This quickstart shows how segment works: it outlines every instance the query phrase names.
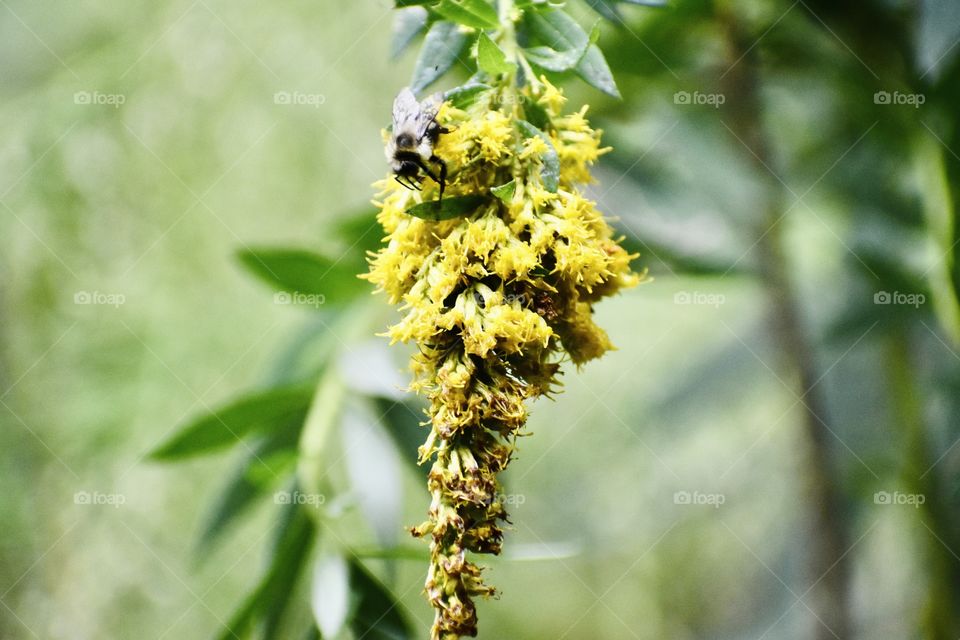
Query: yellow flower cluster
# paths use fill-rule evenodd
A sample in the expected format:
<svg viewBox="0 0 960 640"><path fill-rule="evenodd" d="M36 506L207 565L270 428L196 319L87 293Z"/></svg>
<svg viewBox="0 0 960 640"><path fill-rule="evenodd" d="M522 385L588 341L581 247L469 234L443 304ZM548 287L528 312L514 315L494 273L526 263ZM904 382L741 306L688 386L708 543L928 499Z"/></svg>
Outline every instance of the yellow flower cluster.
<svg viewBox="0 0 960 640"><path fill-rule="evenodd" d="M387 331L392 341L413 341L420 347L412 365L415 377L413 388L429 397L430 436L420 450L421 462L433 461L428 483L432 498L428 520L413 530L416 536L430 536L432 560L426 583L427 596L436 608L433 640L449 640L476 633L476 613L472 597L494 593L481 579L480 568L467 559L466 552L499 553L506 519L497 474L509 464L517 436L527 419L525 401L552 391L564 356L579 365L613 348L605 332L592 321L592 304L642 279L630 269L631 256L620 247L595 203L584 197L577 185L591 181L590 167L606 149L600 147L600 132L589 128L585 110L563 115L563 93L544 80L540 92L506 95L496 88L482 93L470 106L460 109L444 104L437 121L450 132L442 135L434 151L450 168L445 198L479 194L485 198L472 214L450 220L430 221L406 213L413 204L437 198L437 186L425 184L422 192L408 191L390 178L379 182L378 218L387 233L385 246L371 258L371 272L365 276L400 307L402 318ZM518 125L527 110L545 117L541 137ZM551 161L559 173L555 190L547 176Z"/></svg>

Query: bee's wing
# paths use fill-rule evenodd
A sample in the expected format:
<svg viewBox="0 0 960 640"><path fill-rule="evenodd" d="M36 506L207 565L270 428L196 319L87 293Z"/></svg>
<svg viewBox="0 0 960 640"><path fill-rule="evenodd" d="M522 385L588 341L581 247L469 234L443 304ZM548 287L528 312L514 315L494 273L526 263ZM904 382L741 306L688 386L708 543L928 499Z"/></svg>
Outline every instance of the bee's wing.
<svg viewBox="0 0 960 640"><path fill-rule="evenodd" d="M396 97L393 106L393 130L394 134L412 128L419 130L417 127L420 111L420 106L413 93L409 87L404 87Z"/></svg>
<svg viewBox="0 0 960 640"><path fill-rule="evenodd" d="M419 112L417 118L417 140L423 139L429 126L435 119L443 100L443 92L437 92L424 99L418 106Z"/></svg>

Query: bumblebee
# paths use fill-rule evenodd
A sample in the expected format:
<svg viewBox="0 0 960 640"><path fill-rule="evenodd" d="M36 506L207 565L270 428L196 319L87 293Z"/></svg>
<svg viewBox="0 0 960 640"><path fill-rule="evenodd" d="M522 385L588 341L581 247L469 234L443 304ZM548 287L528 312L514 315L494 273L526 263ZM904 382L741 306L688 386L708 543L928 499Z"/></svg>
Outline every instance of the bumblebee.
<svg viewBox="0 0 960 640"><path fill-rule="evenodd" d="M395 175L397 182L409 189L421 190L423 177L421 172L435 181L439 186L439 198L441 201L446 184L447 166L434 152L434 148L441 134L448 133L449 129L442 127L436 120L436 115L443 100L442 93L435 93L419 103L409 87L404 87L397 96L393 104L393 123L391 136L386 146L385 153ZM431 169L431 165L437 165L437 173Z"/></svg>

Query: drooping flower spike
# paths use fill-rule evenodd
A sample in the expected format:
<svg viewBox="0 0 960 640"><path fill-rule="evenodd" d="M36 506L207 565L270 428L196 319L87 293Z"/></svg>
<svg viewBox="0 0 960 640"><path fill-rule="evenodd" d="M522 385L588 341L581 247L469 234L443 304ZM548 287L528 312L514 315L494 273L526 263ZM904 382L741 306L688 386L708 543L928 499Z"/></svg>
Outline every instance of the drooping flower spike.
<svg viewBox="0 0 960 640"><path fill-rule="evenodd" d="M461 109L445 103L437 116L440 124L451 131L440 138L435 152L450 166L446 198L485 196L473 212L450 220L432 221L406 213L412 206L438 197L434 186L411 192L389 178L379 182L378 217L386 232L386 245L372 257L368 278L399 307L403 317L386 333L394 341L414 341L420 348L412 363L415 390L429 398L430 433L419 452L421 464L432 462L428 483L432 498L427 521L411 530L415 536L430 538L431 562L426 582L426 595L437 611L431 636L436 640L450 640L478 632L474 597L494 594L468 553L500 553L507 516L497 475L509 465L527 415L526 401L557 389L561 363L567 359L579 365L613 348L606 333L593 322L592 305L601 299L640 282L642 276L630 271L631 256L619 246L602 214L580 191L580 185L591 180L590 167L607 149L600 146L600 132L589 128L585 108L567 115L561 112L565 100L561 91L542 78L537 91L526 88L520 96L549 123L541 131L520 118L520 108L495 89L486 90Z"/></svg>

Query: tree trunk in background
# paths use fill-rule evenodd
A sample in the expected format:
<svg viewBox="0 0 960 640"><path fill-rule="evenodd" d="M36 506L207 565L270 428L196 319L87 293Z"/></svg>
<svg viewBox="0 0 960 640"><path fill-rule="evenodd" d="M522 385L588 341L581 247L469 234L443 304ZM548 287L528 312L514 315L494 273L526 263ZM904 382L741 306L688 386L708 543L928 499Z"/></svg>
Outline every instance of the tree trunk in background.
<svg viewBox="0 0 960 640"><path fill-rule="evenodd" d="M772 172L772 155L763 131L763 113L759 91L759 70L752 41L742 30L733 12L720 16L720 22L726 29L729 64L734 65L725 78L725 122L747 148L743 151L755 168L759 181L766 185L766 201L755 231L760 273L770 304L772 329L779 343L783 368L791 373L786 379L796 380L795 395L801 399L803 431L807 445L806 456L807 524L810 537L809 556L809 581L811 600L806 603L816 617L814 636L817 640L849 640L852 626L849 609L849 564L846 554L849 548L841 507L842 497L830 465L830 440L834 437L830 432L826 401L817 385L818 379L812 349L804 334L795 290L789 275L783 247L783 222L780 218L785 210L782 186Z"/></svg>

